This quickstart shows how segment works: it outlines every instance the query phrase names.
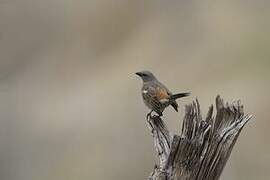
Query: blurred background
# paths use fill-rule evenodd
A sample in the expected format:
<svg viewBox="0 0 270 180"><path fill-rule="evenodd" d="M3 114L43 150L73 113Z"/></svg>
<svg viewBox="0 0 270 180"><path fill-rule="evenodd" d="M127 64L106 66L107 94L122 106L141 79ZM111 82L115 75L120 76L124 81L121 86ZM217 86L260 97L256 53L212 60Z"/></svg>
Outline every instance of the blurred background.
<svg viewBox="0 0 270 180"><path fill-rule="evenodd" d="M242 132L223 173L221 179L240 180L264 180L270 178L269 108L270 74L270 2L266 0L231 0L225 1L165 0L93 0L89 1L79 0L0 0L0 180L7 180L126 180L135 180L146 179L157 161L152 138L145 122L145 116L148 111L143 104L140 93L141 80L133 74L141 70L150 70L174 92L190 91L193 95L180 101L180 112L176 113L169 107L165 112L166 121L172 131L179 132L184 110L183 106L198 97L205 116L208 108L215 100L216 95L220 94L226 101L241 99L246 112L254 115L253 120L249 122Z"/></svg>

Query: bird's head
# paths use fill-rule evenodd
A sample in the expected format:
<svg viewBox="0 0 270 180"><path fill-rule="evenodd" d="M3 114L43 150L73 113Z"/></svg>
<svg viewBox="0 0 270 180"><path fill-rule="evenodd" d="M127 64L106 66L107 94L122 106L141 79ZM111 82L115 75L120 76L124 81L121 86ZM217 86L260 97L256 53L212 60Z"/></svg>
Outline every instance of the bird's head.
<svg viewBox="0 0 270 180"><path fill-rule="evenodd" d="M155 76L149 71L143 71L135 73L137 75L141 77L143 81L144 82L150 82L148 81L156 80Z"/></svg>

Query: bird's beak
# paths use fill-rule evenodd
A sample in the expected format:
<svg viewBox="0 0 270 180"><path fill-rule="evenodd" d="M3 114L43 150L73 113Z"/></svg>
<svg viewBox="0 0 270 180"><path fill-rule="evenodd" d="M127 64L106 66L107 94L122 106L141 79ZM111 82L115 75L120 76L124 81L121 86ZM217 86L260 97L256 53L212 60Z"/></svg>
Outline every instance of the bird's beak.
<svg viewBox="0 0 270 180"><path fill-rule="evenodd" d="M139 72L135 73L136 75L141 76L141 74L142 73Z"/></svg>

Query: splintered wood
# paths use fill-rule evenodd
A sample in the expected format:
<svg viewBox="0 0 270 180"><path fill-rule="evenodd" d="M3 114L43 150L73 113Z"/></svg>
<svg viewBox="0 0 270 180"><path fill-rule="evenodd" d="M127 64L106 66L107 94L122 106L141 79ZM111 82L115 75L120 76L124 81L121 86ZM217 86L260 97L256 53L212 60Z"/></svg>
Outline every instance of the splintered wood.
<svg viewBox="0 0 270 180"><path fill-rule="evenodd" d="M229 157L235 143L243 127L250 119L252 115L245 115L243 109L243 105L238 101L232 104L224 103L220 96L217 96L216 101L216 114L212 115L214 110L213 105L210 107L205 119L202 118L200 110L200 106L198 100L185 107L185 116L182 123L182 130L179 135L170 133L160 116L149 116L147 119L147 123L154 139L154 145L158 155L159 164L155 165L154 169L149 178L149 180L218 180Z"/></svg>

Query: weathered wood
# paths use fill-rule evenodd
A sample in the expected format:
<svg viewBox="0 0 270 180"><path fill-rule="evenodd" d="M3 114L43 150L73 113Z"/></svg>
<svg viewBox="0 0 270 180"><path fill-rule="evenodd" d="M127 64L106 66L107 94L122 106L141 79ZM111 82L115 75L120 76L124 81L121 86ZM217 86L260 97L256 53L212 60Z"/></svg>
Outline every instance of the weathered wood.
<svg viewBox="0 0 270 180"><path fill-rule="evenodd" d="M232 104L224 103L220 96L217 96L216 101L216 115L213 117L213 104L210 108L204 121L200 112L200 106L198 100L185 107L185 116L182 125L182 130L180 135L170 133L162 119L158 116L149 116L147 119L148 124L154 139L154 145L158 154L159 164L155 166L153 171L148 180L218 180L223 170L235 143L244 125L250 120L251 116L249 115L244 115L243 107L240 103L240 101Z"/></svg>

